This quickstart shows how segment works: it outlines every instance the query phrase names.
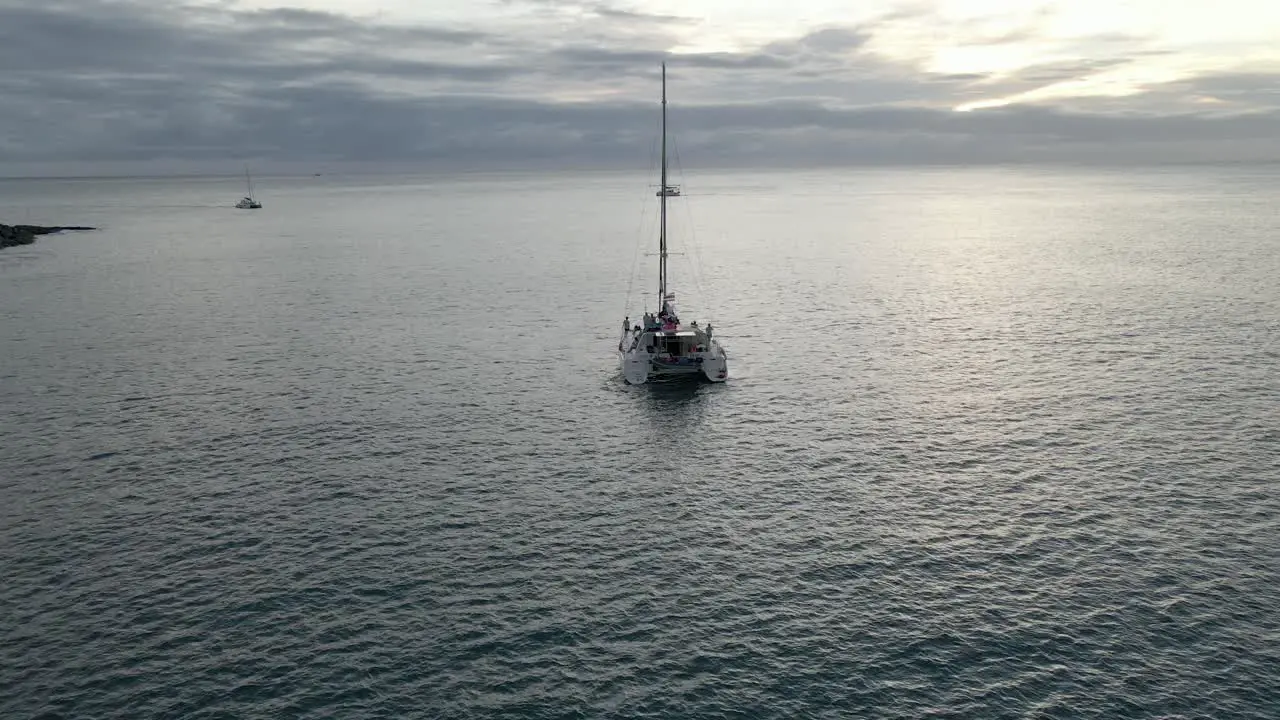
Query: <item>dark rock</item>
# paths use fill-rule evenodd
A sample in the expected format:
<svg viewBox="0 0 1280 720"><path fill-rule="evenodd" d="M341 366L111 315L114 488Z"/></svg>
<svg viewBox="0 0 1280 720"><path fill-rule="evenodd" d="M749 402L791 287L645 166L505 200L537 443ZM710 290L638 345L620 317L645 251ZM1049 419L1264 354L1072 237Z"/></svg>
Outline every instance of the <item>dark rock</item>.
<svg viewBox="0 0 1280 720"><path fill-rule="evenodd" d="M28 245L34 243L36 236L67 230L94 230L95 228L83 226L45 226L19 225L11 226L0 223L0 248L22 245Z"/></svg>

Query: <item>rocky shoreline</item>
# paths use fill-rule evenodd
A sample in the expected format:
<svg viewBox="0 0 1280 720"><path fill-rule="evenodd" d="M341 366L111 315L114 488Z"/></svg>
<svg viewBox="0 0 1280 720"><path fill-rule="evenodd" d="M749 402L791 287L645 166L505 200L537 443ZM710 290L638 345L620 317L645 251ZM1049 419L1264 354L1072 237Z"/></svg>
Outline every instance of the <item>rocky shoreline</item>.
<svg viewBox="0 0 1280 720"><path fill-rule="evenodd" d="M11 225L0 224L0 248L23 245L34 244L36 236L67 230L94 230L95 228L83 226L55 226Z"/></svg>

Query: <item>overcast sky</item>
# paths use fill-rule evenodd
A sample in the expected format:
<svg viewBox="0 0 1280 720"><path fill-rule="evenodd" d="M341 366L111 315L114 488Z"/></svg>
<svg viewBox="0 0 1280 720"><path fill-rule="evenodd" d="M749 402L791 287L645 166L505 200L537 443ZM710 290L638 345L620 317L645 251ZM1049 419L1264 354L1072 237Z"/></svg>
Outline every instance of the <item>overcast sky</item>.
<svg viewBox="0 0 1280 720"><path fill-rule="evenodd" d="M657 127L658 64L668 60L673 128L685 169L723 166L959 162L1176 162L1280 160L1280 3L1269 0L905 0L646 0L0 0L0 176L46 171L96 173L126 168L221 171L248 161L260 169L411 164L448 170L593 166L646 169Z"/></svg>

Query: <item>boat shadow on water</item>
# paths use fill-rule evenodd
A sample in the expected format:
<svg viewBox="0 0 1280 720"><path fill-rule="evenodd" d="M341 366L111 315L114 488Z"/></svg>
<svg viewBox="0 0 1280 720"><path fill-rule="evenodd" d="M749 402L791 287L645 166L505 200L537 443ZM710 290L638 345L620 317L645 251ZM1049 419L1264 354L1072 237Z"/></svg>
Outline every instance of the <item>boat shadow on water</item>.
<svg viewBox="0 0 1280 720"><path fill-rule="evenodd" d="M680 443L704 424L719 403L716 396L729 391L732 385L724 383L712 383L700 377L686 377L656 380L640 385L629 385L619 372L607 380L611 390L623 396L620 406L635 414L642 432L653 434L647 442L666 443Z"/></svg>
<svg viewBox="0 0 1280 720"><path fill-rule="evenodd" d="M703 423L709 411L709 391L715 387L712 383L687 378L652 381L641 386L631 386L635 393L644 422L655 435L652 442L663 443L680 443L682 439L695 432Z"/></svg>
<svg viewBox="0 0 1280 720"><path fill-rule="evenodd" d="M706 381L700 376L694 377L682 377L658 379L652 380L639 387L647 390L647 396L661 401L680 402L693 400L700 392L712 388L713 384Z"/></svg>

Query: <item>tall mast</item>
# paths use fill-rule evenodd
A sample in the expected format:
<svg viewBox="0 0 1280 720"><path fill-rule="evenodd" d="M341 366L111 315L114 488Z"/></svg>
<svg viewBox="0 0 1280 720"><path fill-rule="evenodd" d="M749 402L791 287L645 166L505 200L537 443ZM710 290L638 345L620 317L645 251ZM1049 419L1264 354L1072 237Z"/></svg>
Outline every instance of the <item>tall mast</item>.
<svg viewBox="0 0 1280 720"><path fill-rule="evenodd" d="M660 188L659 194L660 198L660 262L658 307L661 309L665 307L667 280L667 245L666 241L667 219L667 164L666 141L666 113L667 109L666 86L666 73L665 62L662 62L662 97L661 101L662 111L661 169Z"/></svg>
<svg viewBox="0 0 1280 720"><path fill-rule="evenodd" d="M246 183L247 197L252 197L252 189L248 166L246 163L245 168Z"/></svg>

